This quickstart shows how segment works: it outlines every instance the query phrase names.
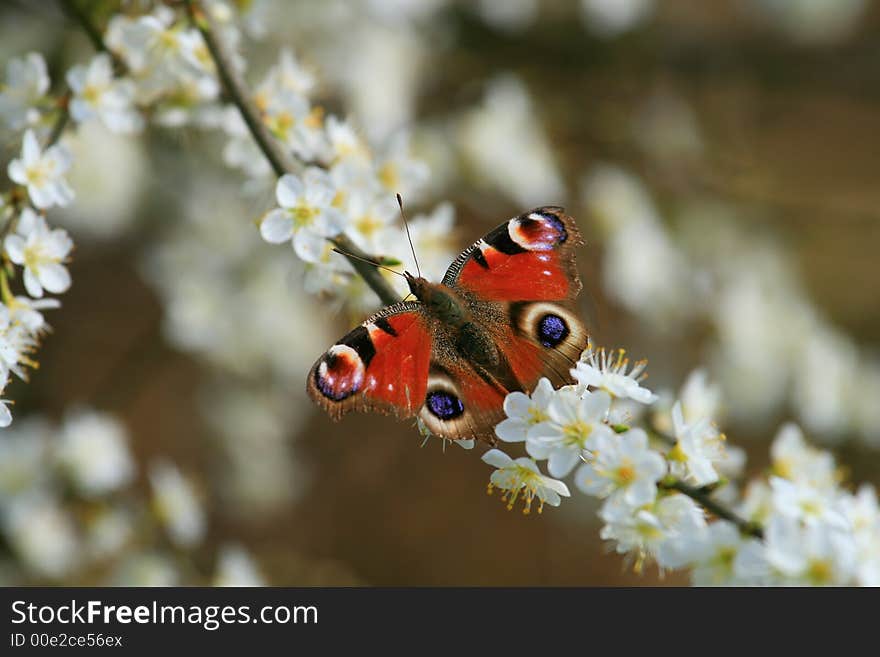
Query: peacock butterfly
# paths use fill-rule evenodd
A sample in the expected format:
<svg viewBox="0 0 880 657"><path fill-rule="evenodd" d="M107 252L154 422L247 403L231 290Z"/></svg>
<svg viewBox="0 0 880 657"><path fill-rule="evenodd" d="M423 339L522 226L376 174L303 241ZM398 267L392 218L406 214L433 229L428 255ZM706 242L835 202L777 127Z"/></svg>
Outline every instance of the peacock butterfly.
<svg viewBox="0 0 880 657"><path fill-rule="evenodd" d="M383 412L403 418L418 417L432 434L451 440L476 438L495 444L494 427L504 416L503 403L508 391L531 390L542 376L559 386L573 382L570 371L589 341L586 326L574 313L574 300L582 288L573 252L583 242L574 220L560 207L548 206L534 209L503 223L461 253L450 266L439 285L405 272L410 291L420 301L402 301L380 310L333 345L311 368L306 386L310 397L336 420L350 410Z"/></svg>

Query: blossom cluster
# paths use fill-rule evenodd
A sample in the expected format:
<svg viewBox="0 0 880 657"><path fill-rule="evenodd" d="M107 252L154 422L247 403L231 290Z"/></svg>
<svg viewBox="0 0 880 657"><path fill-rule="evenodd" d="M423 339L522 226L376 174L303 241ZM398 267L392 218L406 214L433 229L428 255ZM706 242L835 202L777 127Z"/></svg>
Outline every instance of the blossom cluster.
<svg viewBox="0 0 880 657"><path fill-rule="evenodd" d="M491 449L482 458L496 469L490 477L489 493L499 488L510 509L521 499L527 514L537 499L539 513L545 503L555 506L571 493L562 479L572 474L575 487L585 494L603 500L598 514L603 524L600 534L640 570L650 561L663 570L688 568L697 585L880 585L880 513L874 488L865 484L854 493L845 489L831 454L809 446L796 424L784 425L771 446L771 471L747 482L742 493L737 484L745 467L743 452L728 445L714 420L720 400L718 388L709 384L702 369L692 373L674 404L642 386L644 362L631 366L621 351L611 355L590 345L571 373L577 383L556 389L544 378L531 393L513 392L505 400L506 419L496 426L496 436L506 443L524 443L528 456L513 459L500 449ZM549 476L542 474L536 462L545 460ZM712 519L719 506L729 512Z"/></svg>
<svg viewBox="0 0 880 657"><path fill-rule="evenodd" d="M13 373L23 379L27 378L27 368L35 365L33 354L48 327L41 311L57 307L58 301L44 295L64 293L71 283L65 263L74 245L65 230L50 228L43 214L46 209L69 204L75 195L64 177L71 164L69 153L61 144L41 147L36 131L48 104L46 94L50 84L45 62L39 54L31 53L25 57L11 60L7 65L6 82L0 93L0 119L6 128L15 131L24 129L19 155L8 162L7 173L12 186L0 201L0 259L0 392L6 387ZM8 427L13 418L5 401L0 403L0 427ZM14 294L9 281L21 275L26 294Z"/></svg>
<svg viewBox="0 0 880 657"><path fill-rule="evenodd" d="M395 268L410 260L410 249L395 197L398 192L409 203L421 200L428 173L426 164L410 156L406 134L396 135L378 149L372 148L351 122L332 115L325 116L321 106L311 104L310 95L315 86L315 76L288 51L283 51L278 62L256 87L254 101L265 124L283 147L305 167L300 173L287 173L275 182L276 206L259 219L261 236L270 243L290 243L297 257L306 264L306 289L314 294L328 293L347 302L352 310L360 312L376 307L377 299L354 274L348 260L333 252L331 240L342 235L373 258ZM431 214L415 216L409 226L425 274L439 280L452 255L449 237L453 219L452 207L442 203ZM258 149L237 110L230 110L225 126L230 137L224 152L224 160L257 180L271 175L264 154ZM389 275L387 280L405 296L406 287L401 278Z"/></svg>
<svg viewBox="0 0 880 657"><path fill-rule="evenodd" d="M273 185L277 206L259 219L261 236L270 243L291 243L298 258L306 264L305 287L308 292L336 297L354 313L375 309L378 300L343 257L332 252L331 239L344 234L356 246L393 267L409 261L410 253L394 194L401 194L407 204L421 202L428 176L427 164L411 157L406 133L393 134L374 148L350 120L330 115L312 99L319 86L315 72L288 50L282 50L277 61L254 86L249 102L255 107L266 129L301 170L276 177L239 110L232 104L223 104L214 62L198 30L182 14L162 5L141 16L113 16L107 28L104 42L126 68L125 79L115 81L113 98L102 105L115 124L140 125L136 116L116 110L126 107L123 98L141 107L149 107L152 122L167 126L193 125L220 130L226 137L223 162L246 175L246 189L259 192ZM443 203L430 213L414 217L409 228L427 274L438 279L452 256L450 237L453 220L452 206ZM235 53L242 34L226 4L214 1L204 6L235 66L243 75L246 62ZM113 68L106 54L93 75L106 83ZM404 296L407 291L400 277L388 277Z"/></svg>
<svg viewBox="0 0 880 657"><path fill-rule="evenodd" d="M68 413L58 426L38 415L23 419L4 433L0 446L0 535L12 554L0 559L0 581L5 585L35 581L47 583L153 585L195 584L209 582L225 585L259 585L264 583L257 567L245 550L232 542L223 546L217 556L214 573L193 573L188 555L202 544L206 531L206 517L196 487L176 466L165 460L153 461L147 473L150 486L149 497L143 497L134 487L137 471L125 425L110 415L83 408Z"/></svg>
<svg viewBox="0 0 880 657"><path fill-rule="evenodd" d="M604 282L610 296L665 338L680 334L685 325L703 321L712 326L707 363L723 388L728 412L736 420L753 425L765 424L782 409L790 408L818 441L832 445L852 435L868 446L880 446L880 407L875 403L880 386L880 366L868 347L859 345L820 311L809 297L785 253L767 239L732 220L734 209L720 203L696 206L673 217L663 216L644 183L622 167L606 164L595 166L583 180L583 203L605 237ZM774 366L768 368L766 354L773 354ZM674 218L677 231L666 225ZM728 257L716 257L721 248Z"/></svg>
<svg viewBox="0 0 880 657"><path fill-rule="evenodd" d="M4 128L21 136L20 154L9 162L6 172L12 185L0 202L0 223L2 269L0 273L0 389L5 388L12 374L27 379L27 367L37 366L33 355L48 327L41 311L59 307L59 300L46 296L65 293L72 284L67 265L74 245L66 230L49 226L46 210L68 206L74 201L75 193L67 179L73 163L71 153L60 133L68 114L79 126L97 119L111 131L126 133L139 130L142 124L140 115L134 106L133 89L131 82L115 78L110 55L99 53L87 64L75 65L66 74L68 90L55 100L49 95L51 83L46 63L39 53L31 53L8 61L5 82L0 93L0 118ZM8 407L3 402L0 406L0 427L9 426L12 418ZM13 293L11 281L19 276L27 296Z"/></svg>

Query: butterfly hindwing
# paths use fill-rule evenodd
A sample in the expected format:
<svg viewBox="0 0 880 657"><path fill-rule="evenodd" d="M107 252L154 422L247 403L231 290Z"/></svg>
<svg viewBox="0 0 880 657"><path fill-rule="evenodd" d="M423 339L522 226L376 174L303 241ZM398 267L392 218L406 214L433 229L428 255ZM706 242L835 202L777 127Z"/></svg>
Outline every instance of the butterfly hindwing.
<svg viewBox="0 0 880 657"><path fill-rule="evenodd" d="M503 417L503 403L508 389L486 371L462 360L442 363L436 361L432 363L428 381L425 402L419 413L419 418L431 433L439 437L454 440L480 438L494 443L494 427Z"/></svg>
<svg viewBox="0 0 880 657"><path fill-rule="evenodd" d="M510 303L507 307L512 337L498 345L511 366L523 390L532 390L540 377L547 377L555 387L573 382L570 371L576 364L581 354L588 344L589 336L586 326L573 309L574 304L569 302L527 301Z"/></svg>

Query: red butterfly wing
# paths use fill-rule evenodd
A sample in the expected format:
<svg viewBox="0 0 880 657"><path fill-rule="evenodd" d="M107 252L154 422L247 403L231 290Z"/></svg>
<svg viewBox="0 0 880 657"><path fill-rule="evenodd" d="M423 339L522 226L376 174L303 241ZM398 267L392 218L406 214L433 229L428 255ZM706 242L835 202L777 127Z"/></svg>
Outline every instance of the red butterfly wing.
<svg viewBox="0 0 880 657"><path fill-rule="evenodd" d="M572 251L583 242L574 220L563 212L562 208L548 206L534 209L499 226L463 252L450 267L442 282L451 287L469 291L482 300L499 301L525 301L573 299L582 288Z"/></svg>
<svg viewBox="0 0 880 657"><path fill-rule="evenodd" d="M574 220L558 207L547 206L531 210L500 225L463 252L446 273L444 282L468 301L473 318L491 338L502 357L502 363L495 373L509 390L531 390L542 376L548 377L555 386L572 382L570 371L588 342L588 330L576 313L574 300L582 288L573 252L583 241Z"/></svg>
<svg viewBox="0 0 880 657"><path fill-rule="evenodd" d="M315 364L310 371L307 388L312 399L336 418L351 410L376 411L395 414L401 417L414 417L424 403L432 348L431 320L425 316L419 303L403 302L385 308L354 329L327 351Z"/></svg>
<svg viewBox="0 0 880 657"><path fill-rule="evenodd" d="M448 269L443 281L468 308L478 345L484 336L489 346L462 348L462 326L430 316L421 303L399 303L382 310L349 333L320 358L309 373L308 390L312 398L336 419L349 410L375 410L404 417L418 416L433 434L450 439L481 438L494 443L494 427L503 417L503 399L511 390L530 390L541 376L548 376L555 385L571 382L570 369L587 342L586 328L573 311L573 301L581 287L574 260L574 248L583 242L573 219L555 207L541 207L509 220L464 251Z"/></svg>

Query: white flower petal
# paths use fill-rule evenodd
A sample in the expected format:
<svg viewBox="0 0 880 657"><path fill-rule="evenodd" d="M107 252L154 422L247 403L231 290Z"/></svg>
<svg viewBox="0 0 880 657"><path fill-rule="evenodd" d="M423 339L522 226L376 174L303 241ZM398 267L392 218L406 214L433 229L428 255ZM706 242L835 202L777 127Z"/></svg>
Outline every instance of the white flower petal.
<svg viewBox="0 0 880 657"><path fill-rule="evenodd" d="M321 263L326 242L324 238L308 230L300 230L295 233L293 240L293 247L295 252L299 258L306 262L316 264Z"/></svg>
<svg viewBox="0 0 880 657"><path fill-rule="evenodd" d="M34 132L28 128L23 137L22 148L22 159L25 166L30 166L38 162L41 157L41 150L37 139Z"/></svg>
<svg viewBox="0 0 880 657"><path fill-rule="evenodd" d="M510 418L524 418L528 416L532 403L528 395L518 391L507 394L503 407L506 415Z"/></svg>
<svg viewBox="0 0 880 657"><path fill-rule="evenodd" d="M266 214L260 224L260 231L262 238L268 242L277 244L285 242L291 239L294 233L294 223L292 218L287 211L280 209L275 209Z"/></svg>
<svg viewBox="0 0 880 657"><path fill-rule="evenodd" d="M291 174L284 174L278 181L276 185L276 198L280 206L284 208L293 208L298 204L304 192L304 187L302 181L297 177Z"/></svg>
<svg viewBox="0 0 880 657"><path fill-rule="evenodd" d="M7 236L4 244L7 254L12 262L19 265L23 264L24 262L25 241L21 236L13 234Z"/></svg>
<svg viewBox="0 0 880 657"><path fill-rule="evenodd" d="M7 168L7 173L10 179L14 182L21 185L27 185L27 176L26 167L23 161L19 159L13 159L9 164Z"/></svg>
<svg viewBox="0 0 880 657"><path fill-rule="evenodd" d="M548 462L548 472L554 477L566 477L580 460L579 451L572 449L555 449L550 455Z"/></svg>
<svg viewBox="0 0 880 657"><path fill-rule="evenodd" d="M505 453L498 449L491 449L483 454L481 458L484 462L498 469L505 468L512 466L515 462Z"/></svg>
<svg viewBox="0 0 880 657"><path fill-rule="evenodd" d="M528 426L521 420L513 418L507 418L498 424L495 428L495 432L499 439L506 442L521 442L526 440Z"/></svg>
<svg viewBox="0 0 880 657"><path fill-rule="evenodd" d="M0 428L4 428L9 426L12 422L12 415L9 409L6 405L7 402L0 400Z"/></svg>
<svg viewBox="0 0 880 657"><path fill-rule="evenodd" d="M37 277L31 268L25 268L23 277L23 281L26 289L29 295L35 298L39 298L43 296L43 289Z"/></svg>
<svg viewBox="0 0 880 657"><path fill-rule="evenodd" d="M349 219L347 215L335 208L329 207L321 210L315 220L313 226L315 232L324 237L332 237L338 235L345 230L349 223Z"/></svg>
<svg viewBox="0 0 880 657"><path fill-rule="evenodd" d="M38 276L40 283L48 292L57 294L62 293L68 290L71 284L71 279L68 271L66 267L58 263L47 263L40 267Z"/></svg>

